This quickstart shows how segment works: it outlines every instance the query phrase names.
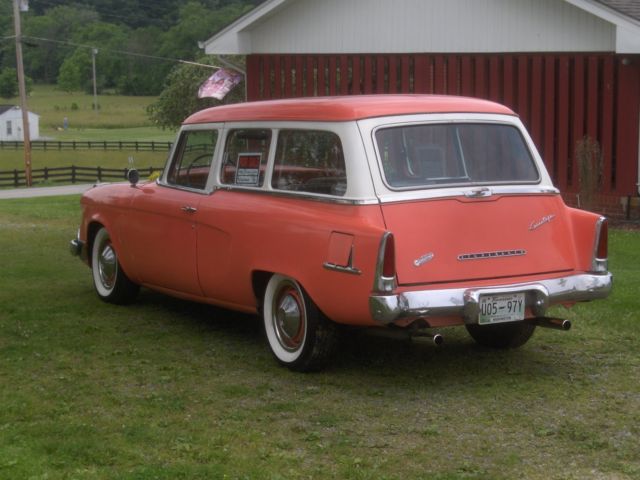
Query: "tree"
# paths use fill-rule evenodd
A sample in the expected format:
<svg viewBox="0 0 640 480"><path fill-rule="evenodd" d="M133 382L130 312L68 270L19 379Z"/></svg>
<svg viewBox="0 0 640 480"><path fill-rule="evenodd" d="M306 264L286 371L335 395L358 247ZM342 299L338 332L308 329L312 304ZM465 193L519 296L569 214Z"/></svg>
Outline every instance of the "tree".
<svg viewBox="0 0 640 480"><path fill-rule="evenodd" d="M11 68L4 68L0 73L0 97L5 98L11 98L17 96L18 92L18 88L17 73L15 69Z"/></svg>
<svg viewBox="0 0 640 480"><path fill-rule="evenodd" d="M72 56L66 58L60 68L57 81L58 87L62 90L68 92L83 90L87 82L91 83L91 59L88 50L82 50L78 49Z"/></svg>
<svg viewBox="0 0 640 480"><path fill-rule="evenodd" d="M12 98L17 96L19 92L17 73L16 69L12 68L5 68L0 71L0 97L8 99L8 98ZM25 86L28 94L31 90L32 82L29 77L25 77Z"/></svg>
<svg viewBox="0 0 640 480"><path fill-rule="evenodd" d="M69 6L60 6L46 10L46 15L40 16L24 15L24 36L29 36L56 40L77 42L77 33L95 23L98 18L97 12L87 7ZM23 50L25 70L30 76L46 83L54 83L64 60L75 52L76 48L53 42L43 41L26 38L27 42Z"/></svg>
<svg viewBox="0 0 640 480"><path fill-rule="evenodd" d="M193 59L198 51L198 41L203 41L210 37L213 33L222 28L251 8L247 4L239 2L215 9L208 7L197 1L189 1L180 8L178 22L163 35L159 51L160 55L182 59Z"/></svg>
<svg viewBox="0 0 640 480"><path fill-rule="evenodd" d="M200 85L213 74L214 70L192 65L184 64L174 68L167 78L165 86L157 101L148 107L148 113L151 119L155 124L164 128L174 128L179 126L186 117L195 112L204 108L216 105L241 102L244 98L244 81L238 85L221 101L211 98L198 99L197 94ZM216 62L216 57L205 57L198 59L200 63L212 64Z"/></svg>

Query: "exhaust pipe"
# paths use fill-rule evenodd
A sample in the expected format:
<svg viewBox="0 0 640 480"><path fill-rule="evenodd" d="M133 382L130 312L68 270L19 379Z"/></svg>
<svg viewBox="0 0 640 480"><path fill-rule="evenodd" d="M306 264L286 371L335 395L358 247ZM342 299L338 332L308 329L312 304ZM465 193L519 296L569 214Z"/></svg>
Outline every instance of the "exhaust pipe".
<svg viewBox="0 0 640 480"><path fill-rule="evenodd" d="M441 346L444 342L444 338L441 334L437 333L433 334L428 332L417 332L412 334L412 338L419 337L430 338L434 345L439 346Z"/></svg>
<svg viewBox="0 0 640 480"><path fill-rule="evenodd" d="M366 334L372 336L381 337L399 340L410 340L424 338L430 338L434 345L439 346L444 343L444 337L439 333L432 333L422 330L397 329L381 328L371 328L365 330Z"/></svg>
<svg viewBox="0 0 640 480"><path fill-rule="evenodd" d="M571 321L566 319L555 318L547 317L537 317L534 322L537 326L559 330L567 331L571 329L572 325Z"/></svg>

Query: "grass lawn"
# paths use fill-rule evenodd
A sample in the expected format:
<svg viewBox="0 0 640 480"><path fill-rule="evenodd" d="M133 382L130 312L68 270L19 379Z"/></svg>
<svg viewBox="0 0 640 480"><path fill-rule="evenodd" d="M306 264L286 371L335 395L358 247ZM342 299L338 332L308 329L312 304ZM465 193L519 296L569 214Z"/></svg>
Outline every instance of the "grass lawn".
<svg viewBox="0 0 640 480"><path fill-rule="evenodd" d="M57 140L146 140L173 141L175 132L154 127L148 117L146 111L147 106L155 101L156 97L142 97L114 95L98 95L98 102L100 108L97 112L93 110L93 96L85 93L69 93L58 90L54 85L35 85L27 101L29 110L40 115L40 135ZM69 129L62 132L63 120L67 116ZM2 101L7 104L19 104L18 98ZM127 131L134 128L133 132Z"/></svg>
<svg viewBox="0 0 640 480"><path fill-rule="evenodd" d="M462 329L443 330L446 340L444 347L357 335L344 345L332 367L319 374L296 374L277 366L267 349L257 318L175 300L143 289L138 302L125 308L102 303L93 292L89 269L67 253L68 241L74 236L80 215L78 196L0 201L0 386L0 479L135 479L290 478L571 479L640 479L640 232L613 230L610 239L610 266L617 280L610 299L583 305L565 313L575 324L570 333L539 329L528 344L515 351L490 351L475 346Z"/></svg>

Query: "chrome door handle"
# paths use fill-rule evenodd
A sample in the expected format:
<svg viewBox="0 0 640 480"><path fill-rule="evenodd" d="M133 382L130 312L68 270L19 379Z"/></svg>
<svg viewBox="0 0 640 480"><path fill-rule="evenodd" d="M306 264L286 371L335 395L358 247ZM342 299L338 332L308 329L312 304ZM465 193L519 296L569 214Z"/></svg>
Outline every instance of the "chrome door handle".
<svg viewBox="0 0 640 480"><path fill-rule="evenodd" d="M180 209L183 211L187 213L195 213L197 210L197 208L190 206L184 206Z"/></svg>

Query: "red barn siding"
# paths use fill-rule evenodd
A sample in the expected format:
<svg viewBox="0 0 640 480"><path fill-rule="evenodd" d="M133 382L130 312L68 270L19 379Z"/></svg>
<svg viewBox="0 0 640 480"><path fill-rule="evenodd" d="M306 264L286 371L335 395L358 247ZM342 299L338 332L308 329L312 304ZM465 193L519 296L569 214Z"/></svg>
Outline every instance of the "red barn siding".
<svg viewBox="0 0 640 480"><path fill-rule="evenodd" d="M599 142L602 151L603 169L601 194L613 197L637 196L637 181L640 110L640 55L588 54L571 54L487 54L481 55L443 54L360 55L248 55L247 60L248 100L320 95L391 93L428 93L475 96L503 103L518 113L529 130L556 184L570 202L578 190L578 165L574 157L576 143L587 135ZM617 205L616 200L605 200L604 204Z"/></svg>

